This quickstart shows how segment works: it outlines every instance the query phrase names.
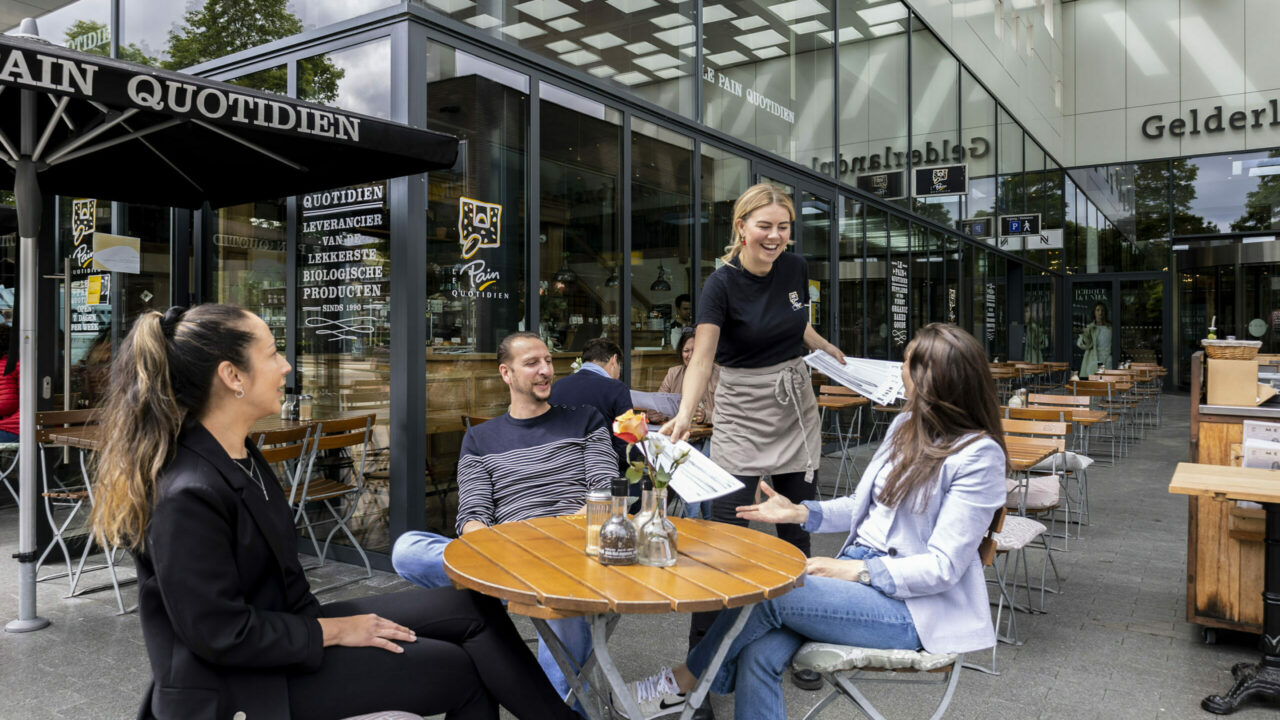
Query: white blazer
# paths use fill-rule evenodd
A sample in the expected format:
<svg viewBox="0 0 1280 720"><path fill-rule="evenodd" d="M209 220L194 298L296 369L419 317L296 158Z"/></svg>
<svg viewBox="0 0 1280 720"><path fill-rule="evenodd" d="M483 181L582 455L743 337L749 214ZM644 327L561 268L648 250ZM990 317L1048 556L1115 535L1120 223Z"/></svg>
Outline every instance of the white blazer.
<svg viewBox="0 0 1280 720"><path fill-rule="evenodd" d="M1005 456L994 439L981 438L946 459L941 466L936 487L919 513L910 498L891 510L892 519L887 538L888 555L882 559L896 586L892 597L906 601L924 650L937 653L962 653L990 647L996 642L985 578L977 549L996 511L1006 503ZM866 470L853 495L817 503L823 516L815 532L849 532L844 547L855 541L859 525L870 515L873 480L882 469L887 472L889 442L908 414L903 412L889 428L884 441Z"/></svg>

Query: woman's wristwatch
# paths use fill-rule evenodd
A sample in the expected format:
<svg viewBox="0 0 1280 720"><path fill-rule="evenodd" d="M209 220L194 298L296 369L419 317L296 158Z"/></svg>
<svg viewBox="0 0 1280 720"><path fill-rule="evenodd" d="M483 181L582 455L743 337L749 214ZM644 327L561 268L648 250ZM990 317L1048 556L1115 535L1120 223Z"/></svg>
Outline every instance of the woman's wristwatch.
<svg viewBox="0 0 1280 720"><path fill-rule="evenodd" d="M869 570L864 563L864 567L857 573L857 581L862 584L867 585L871 585L871 578Z"/></svg>

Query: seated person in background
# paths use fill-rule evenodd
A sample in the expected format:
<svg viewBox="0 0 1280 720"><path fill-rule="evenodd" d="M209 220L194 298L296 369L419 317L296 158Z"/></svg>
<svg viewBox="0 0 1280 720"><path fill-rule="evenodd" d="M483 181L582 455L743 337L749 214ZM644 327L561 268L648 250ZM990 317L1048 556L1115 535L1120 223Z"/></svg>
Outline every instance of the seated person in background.
<svg viewBox="0 0 1280 720"><path fill-rule="evenodd" d="M633 408L629 387L619 379L621 370L620 361L621 348L614 342L606 338L593 338L586 343L582 352L583 363L578 371L555 382L552 386L549 403L569 407L590 407L596 409L611 428L612 420ZM612 443L617 456L619 469L625 468L626 442L613 436Z"/></svg>
<svg viewBox="0 0 1280 720"><path fill-rule="evenodd" d="M658 393L682 394L685 371L694 354L696 331L693 326L685 328L676 346L677 352L681 358L681 364L671 367L660 385ZM694 416L694 421L700 423L712 422L715 392L719 379L719 367L713 365L706 392L699 404ZM687 504L684 514L687 517L711 519L711 501ZM693 444L696 449L706 454L708 450L709 440L705 438ZM656 414L649 417L651 422L665 422L666 418Z"/></svg>
<svg viewBox="0 0 1280 720"><path fill-rule="evenodd" d="M586 494L590 489L607 489L618 472L616 456L609 441L611 427L594 408L553 405L548 402L554 371L549 350L536 333L520 332L505 337L497 349L498 371L511 390L509 412L468 430L462 442L458 467L459 503L456 528L461 535L499 523L583 512ZM443 566L443 552L450 539L430 532L412 531L399 536L393 548L392 563L397 573L414 584L430 588L451 586ZM580 665L591 649L589 629L583 617L549 621L552 628ZM540 638L537 660L563 698L570 688L554 659Z"/></svg>
<svg viewBox="0 0 1280 720"><path fill-rule="evenodd" d="M681 359L681 364L670 368L659 387L658 393L666 393L681 394L685 372L694 352L696 332L694 327L688 327L682 334L675 348ZM719 379L719 366L713 366L706 392L700 401L693 421L700 423L712 422L716 389ZM656 418L650 418L656 422Z"/></svg>
<svg viewBox="0 0 1280 720"><path fill-rule="evenodd" d="M669 329L671 346L675 347L678 343L682 334L695 326L692 310L691 297L687 294L681 294L676 297L674 302L675 314Z"/></svg>
<svg viewBox="0 0 1280 720"><path fill-rule="evenodd" d="M711 687L718 694L734 693L735 720L773 720L786 717L781 678L794 653L807 640L882 649L923 649L932 653L963 653L991 647L996 640L978 547L995 513L1004 505L1006 462L998 404L984 350L972 336L952 324L933 323L921 329L906 349L902 371L907 399L904 411L895 419L852 496L797 505L762 482L767 501L736 508L738 518L757 522L801 524L809 532L847 532L844 546L835 558L810 557L804 586L755 605L740 634L730 644L724 662ZM722 612L682 665L635 684L645 719L682 712L684 696L704 671L741 609Z"/></svg>

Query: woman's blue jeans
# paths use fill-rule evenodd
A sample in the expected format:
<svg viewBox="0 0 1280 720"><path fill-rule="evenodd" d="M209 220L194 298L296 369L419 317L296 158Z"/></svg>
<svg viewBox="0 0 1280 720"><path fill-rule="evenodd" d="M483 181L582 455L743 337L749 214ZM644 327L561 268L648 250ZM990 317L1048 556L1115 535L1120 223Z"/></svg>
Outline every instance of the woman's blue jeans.
<svg viewBox="0 0 1280 720"><path fill-rule="evenodd" d="M712 684L712 691L718 694L734 693L735 720L774 720L787 717L781 682L794 654L807 640L881 649L919 649L920 644L911 615L904 601L888 597L869 585L824 577L806 576L804 585L786 594L750 607L752 613L741 632L730 645L725 661ZM722 613L702 640L689 654L686 665L693 675L701 676L728 630L743 608ZM863 559L883 554L868 548L852 545L840 557L844 559Z"/></svg>

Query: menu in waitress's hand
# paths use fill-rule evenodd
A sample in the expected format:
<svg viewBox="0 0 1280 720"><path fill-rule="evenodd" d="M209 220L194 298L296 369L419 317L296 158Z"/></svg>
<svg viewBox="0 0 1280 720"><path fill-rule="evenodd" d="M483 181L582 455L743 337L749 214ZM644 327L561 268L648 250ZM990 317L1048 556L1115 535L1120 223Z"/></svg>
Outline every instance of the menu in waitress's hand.
<svg viewBox="0 0 1280 720"><path fill-rule="evenodd" d="M658 463L663 467L671 467L678 456L687 451L689 455L687 460L675 469L670 485L687 503L695 503L723 496L744 487L743 483L730 474L685 441L673 442L668 436L652 432L648 437L652 437L660 452Z"/></svg>
<svg viewBox="0 0 1280 720"><path fill-rule="evenodd" d="M844 366L824 351L816 350L805 356L804 361L813 368L826 375L834 381L851 389L878 404L885 405L893 404L897 399L905 399L905 390L901 377L902 363L845 356Z"/></svg>

